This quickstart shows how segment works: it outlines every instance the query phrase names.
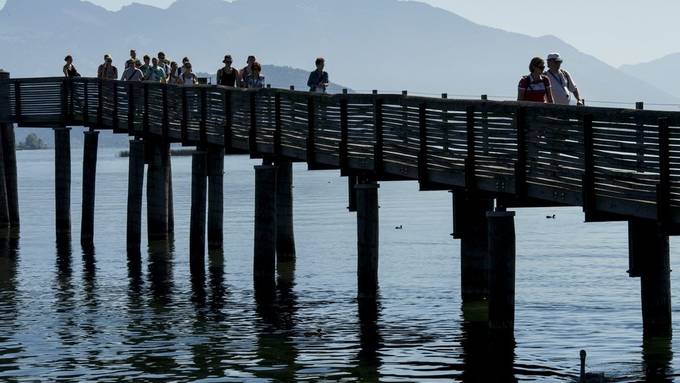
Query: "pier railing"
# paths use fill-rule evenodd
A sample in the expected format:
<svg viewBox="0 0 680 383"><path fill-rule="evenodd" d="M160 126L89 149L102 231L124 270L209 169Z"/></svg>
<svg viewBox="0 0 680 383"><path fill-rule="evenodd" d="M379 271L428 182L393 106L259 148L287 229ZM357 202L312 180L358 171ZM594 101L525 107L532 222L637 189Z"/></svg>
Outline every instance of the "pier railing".
<svg viewBox="0 0 680 383"><path fill-rule="evenodd" d="M39 78L11 79L0 77L0 122L12 122L28 127L84 126L137 136L153 135L187 145L223 145L231 153L248 153L254 157L277 157L307 162L312 169L341 169L345 174L360 173L382 180L418 180L423 189L461 189L498 196L509 206L583 206L588 221L640 218L656 220L670 233L680 221L680 113L640 110L547 105L528 103L428 98L389 94L344 94L332 95L277 89L245 90L212 85L182 86L151 83L104 81L92 78Z"/></svg>

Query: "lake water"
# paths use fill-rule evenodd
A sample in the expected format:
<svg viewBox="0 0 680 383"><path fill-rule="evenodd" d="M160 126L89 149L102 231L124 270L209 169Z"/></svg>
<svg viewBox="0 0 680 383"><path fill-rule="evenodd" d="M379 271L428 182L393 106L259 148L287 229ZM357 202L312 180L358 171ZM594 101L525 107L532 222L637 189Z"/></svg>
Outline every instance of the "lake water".
<svg viewBox="0 0 680 383"><path fill-rule="evenodd" d="M142 264L128 263L125 243L127 159L116 157L117 150L101 149L99 155L96 204L95 250L83 252L79 244L82 150L74 149L72 197L74 243L56 245L54 230L54 151L18 152L22 227L20 240L0 240L0 381L118 381L122 380L227 382L310 381L528 381L554 382L571 381L578 375L578 350L587 349L589 370L604 372L615 381L675 380L680 365L671 352L680 346L667 340L643 345L638 280L627 277L627 231L624 223L584 224L580 208L526 209L517 212L516 348L507 350L488 346L487 330L474 309L460 306L459 241L452 239L451 195L445 192L419 192L416 182L383 182L380 189L380 298L360 307L356 299L356 215L347 211L346 180L336 171L307 171L305 165L295 165L295 231L298 257L295 267L283 268L274 306L255 302L252 268L254 161L240 155L225 160L225 251L208 255L206 281L191 280L189 268L190 157L173 158L173 177L176 226L174 244L142 245ZM680 316L676 309L674 328L680 330ZM672 285L679 286L678 273L673 274ZM671 265L679 263L672 248ZM677 293L673 299L674 308L680 307ZM545 220L547 215L556 214L556 220Z"/></svg>

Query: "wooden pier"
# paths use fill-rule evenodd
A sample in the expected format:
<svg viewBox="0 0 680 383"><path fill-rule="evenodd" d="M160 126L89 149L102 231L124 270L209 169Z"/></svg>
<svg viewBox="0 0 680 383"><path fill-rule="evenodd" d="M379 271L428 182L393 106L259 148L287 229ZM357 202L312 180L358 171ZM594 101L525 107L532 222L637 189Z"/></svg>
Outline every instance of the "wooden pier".
<svg viewBox="0 0 680 383"><path fill-rule="evenodd" d="M582 206L586 222L629 221L629 276L641 278L643 322L645 335L671 336L670 278L668 236L680 234L680 113L642 110L563 106L527 103L416 97L403 94L321 94L279 89L244 90L212 85L185 86L100 80L91 78L10 78L9 73L0 73L0 163L0 226L19 225L13 126L55 128L57 233L70 233L70 167L69 126L87 126L84 172L82 243L92 245L97 130L130 135L130 169L127 232L129 250L134 253L140 242L144 169L147 165L148 233L150 240L166 239L174 231L169 146L172 142L198 148L192 159L191 272L204 273L206 237L211 248L222 244L223 154L247 154L264 162L256 168L256 198L254 252L256 286L275 286L276 257L291 262L295 256L292 209L292 162L305 162L310 170L337 169L348 178L348 209L357 212L358 297L371 299L378 289L378 197L380 181L418 180L422 191L447 190L453 193L453 237L461 240L461 294L465 302L490 301L489 322L494 330L512 332L514 324L515 233L513 207Z"/></svg>

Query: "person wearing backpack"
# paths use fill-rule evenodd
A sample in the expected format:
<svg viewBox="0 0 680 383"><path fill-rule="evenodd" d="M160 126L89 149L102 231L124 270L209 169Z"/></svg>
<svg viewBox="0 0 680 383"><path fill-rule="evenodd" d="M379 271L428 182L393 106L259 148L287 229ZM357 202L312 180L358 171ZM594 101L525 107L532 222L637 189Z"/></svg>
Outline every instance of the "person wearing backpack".
<svg viewBox="0 0 680 383"><path fill-rule="evenodd" d="M554 103L550 81L543 73L545 70L545 63L543 59L539 57L534 57L529 64L530 74L521 78L518 88L518 101L527 101L553 104Z"/></svg>
<svg viewBox="0 0 680 383"><path fill-rule="evenodd" d="M578 89L572 79L571 75L565 70L561 69L561 65L563 61L559 53L550 53L547 57L548 70L544 74L550 81L555 104L569 105L571 97L570 92L574 94L577 105L583 105L583 101L581 97Z"/></svg>

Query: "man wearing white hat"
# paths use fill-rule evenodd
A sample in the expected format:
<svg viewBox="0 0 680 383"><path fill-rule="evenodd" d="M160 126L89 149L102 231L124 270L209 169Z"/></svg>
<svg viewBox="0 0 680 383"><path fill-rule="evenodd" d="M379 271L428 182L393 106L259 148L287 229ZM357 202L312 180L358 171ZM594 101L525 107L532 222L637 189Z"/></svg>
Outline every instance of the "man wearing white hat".
<svg viewBox="0 0 680 383"><path fill-rule="evenodd" d="M570 92L574 94L577 105L583 105L583 101L576 86L568 72L560 68L563 61L559 53L550 53L547 58L548 69L544 74L550 81L555 104L570 105Z"/></svg>

